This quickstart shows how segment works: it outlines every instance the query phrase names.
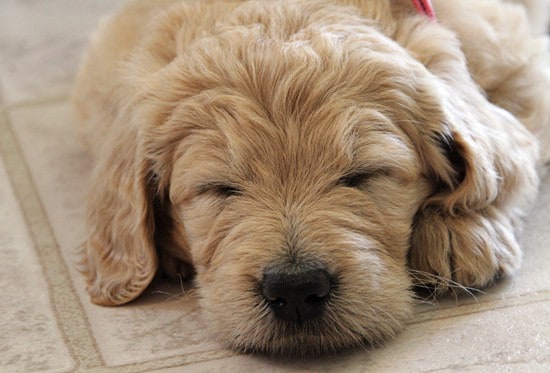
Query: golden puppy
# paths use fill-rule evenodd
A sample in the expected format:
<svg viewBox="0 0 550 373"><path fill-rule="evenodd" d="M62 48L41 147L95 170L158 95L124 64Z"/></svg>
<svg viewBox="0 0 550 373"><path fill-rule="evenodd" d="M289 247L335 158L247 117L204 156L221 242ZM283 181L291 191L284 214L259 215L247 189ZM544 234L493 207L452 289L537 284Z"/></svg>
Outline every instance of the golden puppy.
<svg viewBox="0 0 550 373"><path fill-rule="evenodd" d="M365 0L331 1L209 1L145 1L132 3L103 24L86 57L78 78L75 100L97 161L90 198L84 268L92 301L106 306L130 302L145 289L158 270L169 276L194 273L202 309L219 338L235 349L280 354L314 354L383 340L399 331L412 313L412 285L431 285L444 292L450 283L480 288L518 268L522 257L514 233L537 193L537 167L541 165L537 136L543 144L545 162L548 158L550 119L550 86L545 37L535 38L523 7L494 1L434 1L437 22L417 13L410 1Z"/></svg>

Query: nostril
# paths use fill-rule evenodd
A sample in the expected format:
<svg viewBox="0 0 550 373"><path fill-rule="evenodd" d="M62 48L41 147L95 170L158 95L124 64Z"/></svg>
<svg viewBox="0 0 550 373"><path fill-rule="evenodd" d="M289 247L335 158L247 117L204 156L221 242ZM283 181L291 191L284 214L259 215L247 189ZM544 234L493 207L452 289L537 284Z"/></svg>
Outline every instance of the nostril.
<svg viewBox="0 0 550 373"><path fill-rule="evenodd" d="M270 307L274 310L278 310L283 308L285 307L287 302L283 299L281 298L277 298L273 300L271 300L267 299L269 307Z"/></svg>
<svg viewBox="0 0 550 373"><path fill-rule="evenodd" d="M317 301L324 300L329 294L331 290L332 285L330 277L324 272L315 273L313 277L313 285L310 286L310 295L306 299L310 299L315 302Z"/></svg>
<svg viewBox="0 0 550 373"><path fill-rule="evenodd" d="M262 287L262 293L265 299L270 303L279 303L284 302L284 299L282 298L283 292L281 288L282 287L275 283L271 277L268 280L264 279Z"/></svg>
<svg viewBox="0 0 550 373"><path fill-rule="evenodd" d="M312 295L308 296L305 300L305 302L309 305L314 306L321 305L326 301L328 294L324 296Z"/></svg>

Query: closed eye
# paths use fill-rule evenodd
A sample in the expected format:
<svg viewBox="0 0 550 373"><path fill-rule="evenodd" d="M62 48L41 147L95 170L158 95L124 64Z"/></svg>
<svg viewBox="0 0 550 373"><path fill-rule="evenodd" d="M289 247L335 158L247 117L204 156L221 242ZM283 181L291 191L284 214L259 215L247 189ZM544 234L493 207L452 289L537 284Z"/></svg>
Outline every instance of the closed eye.
<svg viewBox="0 0 550 373"><path fill-rule="evenodd" d="M361 188L366 186L370 180L380 176L389 175L390 171L386 169L379 169L377 170L356 170L349 173L341 177L338 181L338 185L347 187L352 188Z"/></svg>
<svg viewBox="0 0 550 373"><path fill-rule="evenodd" d="M242 189L237 186L230 184L214 182L210 182L212 183L207 183L200 186L198 191L198 195L211 194L221 197L228 198L228 197L242 195Z"/></svg>

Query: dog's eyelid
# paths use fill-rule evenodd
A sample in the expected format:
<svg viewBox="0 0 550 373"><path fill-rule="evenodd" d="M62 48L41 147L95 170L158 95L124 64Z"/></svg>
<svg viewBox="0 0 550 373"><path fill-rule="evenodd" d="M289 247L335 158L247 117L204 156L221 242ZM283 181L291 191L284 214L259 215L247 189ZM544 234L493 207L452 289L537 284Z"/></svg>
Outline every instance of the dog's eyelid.
<svg viewBox="0 0 550 373"><path fill-rule="evenodd" d="M373 178L380 176L386 176L391 175L391 170L384 168L379 168L377 169L361 169L352 171L341 177L338 181L338 185L354 188L363 186L367 181Z"/></svg>
<svg viewBox="0 0 550 373"><path fill-rule="evenodd" d="M202 185L198 188L198 195L210 194L214 194L223 197L228 197L240 195L244 192L240 187L230 183L216 182L210 182Z"/></svg>

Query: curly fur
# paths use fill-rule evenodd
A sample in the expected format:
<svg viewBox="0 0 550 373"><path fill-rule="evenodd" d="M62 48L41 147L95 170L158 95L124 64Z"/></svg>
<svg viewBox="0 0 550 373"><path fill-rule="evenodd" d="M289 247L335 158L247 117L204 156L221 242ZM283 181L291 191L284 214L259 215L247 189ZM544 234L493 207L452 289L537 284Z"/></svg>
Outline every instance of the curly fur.
<svg viewBox="0 0 550 373"><path fill-rule="evenodd" d="M217 336L234 349L281 354L314 354L366 343L377 343L399 331L411 315L413 302L412 285L432 285L445 292L450 282L479 289L518 268L522 256L515 235L536 196L539 170L550 157L550 77L546 37L539 33L545 20L529 20L524 6L491 0L434 1L438 23L416 14L407 0L277 1L135 1L103 23L84 60L76 86L75 100L89 144L97 159L88 209L88 234L84 255L84 269L92 302L113 306L131 301L145 289L159 269L168 276L194 272L203 310ZM338 281L323 317L298 325L284 323L274 318L257 290L265 266L289 263L322 263ZM354 177L360 181L352 185L342 182ZM548 2L528 2L534 6L548 6Z"/></svg>

